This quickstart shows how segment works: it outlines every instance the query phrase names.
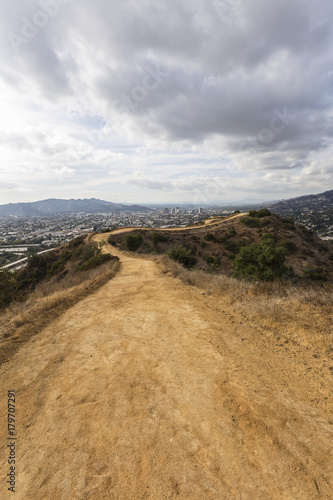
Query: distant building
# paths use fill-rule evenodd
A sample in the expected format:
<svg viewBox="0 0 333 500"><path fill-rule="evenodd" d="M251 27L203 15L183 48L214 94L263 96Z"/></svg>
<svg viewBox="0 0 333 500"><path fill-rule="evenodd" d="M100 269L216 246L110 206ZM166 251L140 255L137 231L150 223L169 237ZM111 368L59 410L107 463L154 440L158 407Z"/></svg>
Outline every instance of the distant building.
<svg viewBox="0 0 333 500"><path fill-rule="evenodd" d="M169 214L170 212L168 208L164 208L164 212L163 210L164 214Z"/></svg>

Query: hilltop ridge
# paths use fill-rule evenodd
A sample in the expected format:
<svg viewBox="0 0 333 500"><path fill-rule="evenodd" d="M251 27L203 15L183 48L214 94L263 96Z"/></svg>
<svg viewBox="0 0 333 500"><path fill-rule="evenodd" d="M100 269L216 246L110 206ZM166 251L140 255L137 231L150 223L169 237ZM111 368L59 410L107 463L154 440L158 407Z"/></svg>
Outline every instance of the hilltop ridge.
<svg viewBox="0 0 333 500"><path fill-rule="evenodd" d="M294 198L287 199L272 203L267 205L271 210L279 213L297 211L302 210L311 210L322 211L326 210L333 209L333 189L322 193L307 195Z"/></svg>
<svg viewBox="0 0 333 500"><path fill-rule="evenodd" d="M127 234L141 235L140 244L133 248L137 253L157 255L166 254L173 248L182 246L193 255L193 266L211 272L229 275L233 273L235 264L246 248L255 249L263 245L269 246L273 249L280 249L286 254L283 264L286 269L285 278L296 280L316 275L315 269L321 269L326 280L333 281L332 261L333 257L333 246L331 242L324 242L310 230L296 223L291 218L283 218L262 208L261 212L251 211L247 214L238 214L233 216L217 218L200 223L190 228L166 229L150 229L126 228ZM130 250L128 243L128 237L116 229L111 233L109 240L112 244L124 250Z"/></svg>

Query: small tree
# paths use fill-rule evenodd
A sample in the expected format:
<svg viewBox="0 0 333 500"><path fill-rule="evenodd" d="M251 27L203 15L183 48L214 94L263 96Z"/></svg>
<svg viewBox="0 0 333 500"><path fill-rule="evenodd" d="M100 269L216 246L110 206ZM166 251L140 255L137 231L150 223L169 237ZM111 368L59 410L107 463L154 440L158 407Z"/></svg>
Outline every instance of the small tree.
<svg viewBox="0 0 333 500"><path fill-rule="evenodd" d="M311 267L313 268L309 268L304 271L304 277L308 279L319 281L323 283L327 281L327 273L323 268L319 267Z"/></svg>
<svg viewBox="0 0 333 500"><path fill-rule="evenodd" d="M276 245L273 240L264 240L257 244L255 243L241 249L233 264L235 277L253 280L270 281L283 275L287 270L284 263L287 252L285 248Z"/></svg>
<svg viewBox="0 0 333 500"><path fill-rule="evenodd" d="M193 267L196 263L197 261L191 250L188 249L182 245L175 245L168 250L167 255L172 259L180 263L186 267L189 268Z"/></svg>
<svg viewBox="0 0 333 500"><path fill-rule="evenodd" d="M2 269L0 272L0 309L2 309L9 305L12 299L14 291L15 281L13 273L8 270Z"/></svg>
<svg viewBox="0 0 333 500"><path fill-rule="evenodd" d="M127 250L131 251L135 251L140 247L143 242L143 237L141 233L137 233L135 234L127 234L124 239L124 244Z"/></svg>
<svg viewBox="0 0 333 500"><path fill-rule="evenodd" d="M155 246L160 242L167 242L168 240L167 236L166 236L163 234L158 232L154 232L152 236L152 241L154 246Z"/></svg>
<svg viewBox="0 0 333 500"><path fill-rule="evenodd" d="M204 239L207 241L214 241L215 239L214 235L210 232L209 232L205 234Z"/></svg>

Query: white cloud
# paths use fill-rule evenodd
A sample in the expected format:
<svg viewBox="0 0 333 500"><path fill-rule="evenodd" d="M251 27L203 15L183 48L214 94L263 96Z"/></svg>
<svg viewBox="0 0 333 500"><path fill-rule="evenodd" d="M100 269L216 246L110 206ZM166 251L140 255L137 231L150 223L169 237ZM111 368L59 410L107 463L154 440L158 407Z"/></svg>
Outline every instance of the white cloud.
<svg viewBox="0 0 333 500"><path fill-rule="evenodd" d="M212 198L285 197L328 189L332 181L331 150L332 124L332 30L333 4L327 0L266 1L260 0L229 2L230 9L223 8L223 2L179 0L106 2L99 0L86 0L79 10L74 2L56 0L40 2L18 0L0 4L0 26L4 35L0 41L1 68L0 83L2 113L0 117L0 146L3 201L22 201L22 188L33 198L42 191L46 195L80 197L82 193L95 195L94 186L105 186L101 192L107 199L140 203L142 196L157 202L161 192L165 200L177 197L197 197L199 191ZM7 184L18 186L17 197L6 188Z"/></svg>

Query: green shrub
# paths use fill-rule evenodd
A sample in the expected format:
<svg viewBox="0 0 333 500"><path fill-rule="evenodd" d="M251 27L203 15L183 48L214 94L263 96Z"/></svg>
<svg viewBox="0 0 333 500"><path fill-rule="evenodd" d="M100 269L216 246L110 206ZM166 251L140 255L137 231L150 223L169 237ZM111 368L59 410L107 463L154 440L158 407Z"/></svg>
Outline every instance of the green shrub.
<svg viewBox="0 0 333 500"><path fill-rule="evenodd" d="M62 263L59 259L59 261L53 263L49 270L47 271L46 278L50 278L54 275L60 272L64 269L65 265L63 261Z"/></svg>
<svg viewBox="0 0 333 500"><path fill-rule="evenodd" d="M224 244L227 240L226 237L223 237L221 236L216 238L216 242L220 244Z"/></svg>
<svg viewBox="0 0 333 500"><path fill-rule="evenodd" d="M46 277L48 270L52 265L55 259L51 260L53 256L49 255L34 255L29 258L26 266L17 273L16 278L16 288L17 292L21 292L33 288L41 281Z"/></svg>
<svg viewBox="0 0 333 500"><path fill-rule="evenodd" d="M320 243L317 246L318 250L322 252L329 252L329 248L324 244Z"/></svg>
<svg viewBox="0 0 333 500"><path fill-rule="evenodd" d="M257 213L256 217L261 218L271 216L272 214L268 209L264 208L262 209L260 209Z"/></svg>
<svg viewBox="0 0 333 500"><path fill-rule="evenodd" d="M71 256L72 260L80 260L81 262L82 263L86 261L95 255L99 252L98 244L95 242L89 242L91 243L84 244L73 252Z"/></svg>
<svg viewBox="0 0 333 500"><path fill-rule="evenodd" d="M219 256L215 256L214 259L214 264L217 268L218 267L221 265L221 258Z"/></svg>
<svg viewBox="0 0 333 500"><path fill-rule="evenodd" d="M295 219L293 217L289 216L289 217L282 218L282 222L285 224L289 224L290 223L294 224L295 223Z"/></svg>
<svg viewBox="0 0 333 500"><path fill-rule="evenodd" d="M152 241L154 246L158 244L160 242L167 242L168 240L167 236L166 236L163 234L158 232L154 232L152 236Z"/></svg>
<svg viewBox="0 0 333 500"><path fill-rule="evenodd" d="M105 254L99 253L99 254L91 256L88 260L85 261L77 267L77 271L84 271L93 269L106 262L110 261L113 257L109 254Z"/></svg>
<svg viewBox="0 0 333 500"><path fill-rule="evenodd" d="M313 239L314 233L311 229L306 228L305 226L301 226L301 228L304 234L305 238L309 241L311 241Z"/></svg>
<svg viewBox="0 0 333 500"><path fill-rule="evenodd" d="M249 227L257 228L262 227L261 221L256 218L255 218L252 216L246 216L241 218L241 222L245 225Z"/></svg>
<svg viewBox="0 0 333 500"><path fill-rule="evenodd" d="M190 249L188 249L182 245L174 245L168 250L167 255L172 259L180 263L186 267L189 268L194 267L197 261L193 253Z"/></svg>
<svg viewBox="0 0 333 500"><path fill-rule="evenodd" d="M265 209L262 209L258 211L254 210L250 210L249 213L249 217L253 217L260 218L266 217L272 215L272 214L269 210Z"/></svg>
<svg viewBox="0 0 333 500"><path fill-rule="evenodd" d="M267 233L263 235L260 241L262 242L271 243L276 243L277 239L276 236L271 233Z"/></svg>
<svg viewBox="0 0 333 500"><path fill-rule="evenodd" d="M234 271L234 275L239 278L254 280L271 281L276 278L281 277L288 271L284 265L286 254L286 249L280 246L277 246L272 240L271 242L267 240L257 243L253 243L246 247L242 248L239 254L234 261L233 265Z"/></svg>
<svg viewBox="0 0 333 500"><path fill-rule="evenodd" d="M209 232L205 234L204 239L207 241L214 241L215 239L214 235L210 232Z"/></svg>
<svg viewBox="0 0 333 500"><path fill-rule="evenodd" d="M288 218L283 218L282 221L286 228L293 231L296 229L295 222L293 218L294 217L286 217Z"/></svg>
<svg viewBox="0 0 333 500"><path fill-rule="evenodd" d="M242 217L241 220L243 224L249 227L256 228L262 228L267 226L270 224L270 220L260 220L256 217L252 217L248 216L250 217Z"/></svg>
<svg viewBox="0 0 333 500"><path fill-rule="evenodd" d="M58 275L63 275L69 271L64 267L69 260L76 262L76 270L83 270L92 269L114 257L107 254L101 254L101 251L97 243L91 243L85 244L85 237L79 237L68 243L64 249L60 249L40 255L34 255L29 258L25 267L18 271L12 272L0 272L0 308L6 307L14 300L23 300L41 282Z"/></svg>
<svg viewBox="0 0 333 500"><path fill-rule="evenodd" d="M228 236L232 237L236 235L237 234L236 230L232 229L231 229L228 234Z"/></svg>
<svg viewBox="0 0 333 500"><path fill-rule="evenodd" d="M263 220L261 222L261 227L265 227L269 225L270 225L271 221L267 219Z"/></svg>
<svg viewBox="0 0 333 500"><path fill-rule="evenodd" d="M289 240L285 240L285 241L280 242L280 245L286 249L289 255L295 252L296 250L296 245L293 241Z"/></svg>
<svg viewBox="0 0 333 500"><path fill-rule="evenodd" d="M202 241L199 243L200 247L204 248L207 247L207 243L204 241Z"/></svg>
<svg viewBox="0 0 333 500"><path fill-rule="evenodd" d="M303 276L308 279L324 282L326 282L328 278L327 277L327 272L323 269L320 267L313 267L305 270Z"/></svg>
<svg viewBox="0 0 333 500"><path fill-rule="evenodd" d="M72 240L68 243L68 247L71 249L79 247L84 242L85 236L80 236Z"/></svg>
<svg viewBox="0 0 333 500"><path fill-rule="evenodd" d="M242 248L248 245L248 242L245 240L240 240L232 241L228 240L230 241L226 241L225 246L227 250L236 254L238 254L241 248Z"/></svg>
<svg viewBox="0 0 333 500"><path fill-rule="evenodd" d="M140 247L143 242L143 236L140 232L135 234L127 234L124 239L124 244L127 250L131 251L135 251Z"/></svg>
<svg viewBox="0 0 333 500"><path fill-rule="evenodd" d="M219 267L221 264L221 258L218 256L206 256L205 259L204 259L207 264L212 265L216 267Z"/></svg>
<svg viewBox="0 0 333 500"><path fill-rule="evenodd" d="M14 273L8 270L2 269L0 272L0 309L3 309L9 305L13 298L14 294L15 284L15 280Z"/></svg>

